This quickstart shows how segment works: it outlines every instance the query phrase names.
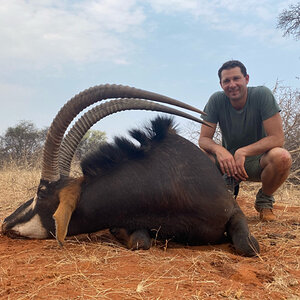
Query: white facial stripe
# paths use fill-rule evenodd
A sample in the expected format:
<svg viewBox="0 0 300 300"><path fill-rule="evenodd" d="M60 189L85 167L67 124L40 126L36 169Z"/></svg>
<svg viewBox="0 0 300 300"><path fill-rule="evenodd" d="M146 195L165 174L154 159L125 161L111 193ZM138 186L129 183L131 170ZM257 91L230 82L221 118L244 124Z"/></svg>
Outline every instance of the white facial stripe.
<svg viewBox="0 0 300 300"><path fill-rule="evenodd" d="M37 199L37 197L38 199L37 194L34 198L32 203L30 207L31 207L31 208L33 211L36 205Z"/></svg>
<svg viewBox="0 0 300 300"><path fill-rule="evenodd" d="M38 239L42 239L47 237L47 231L42 225L39 215L36 215L26 223L19 224L13 227L12 230L16 232L19 235L25 237Z"/></svg>

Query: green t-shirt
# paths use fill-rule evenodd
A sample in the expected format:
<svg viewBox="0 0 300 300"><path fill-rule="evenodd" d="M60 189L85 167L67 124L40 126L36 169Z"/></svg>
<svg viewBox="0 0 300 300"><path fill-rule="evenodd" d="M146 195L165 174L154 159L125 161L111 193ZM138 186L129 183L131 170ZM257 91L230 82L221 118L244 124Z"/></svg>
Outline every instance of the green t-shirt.
<svg viewBox="0 0 300 300"><path fill-rule="evenodd" d="M222 134L222 145L233 154L236 150L240 148L256 142L266 136L266 135L263 125L263 121L273 116L280 111L280 109L271 91L267 87L261 86L256 87L248 87L248 91L246 104L243 109L239 110L234 109L231 104L229 99L224 92L215 92L210 98L204 109L207 114L208 115L203 117L204 120L212 123L219 124Z"/></svg>

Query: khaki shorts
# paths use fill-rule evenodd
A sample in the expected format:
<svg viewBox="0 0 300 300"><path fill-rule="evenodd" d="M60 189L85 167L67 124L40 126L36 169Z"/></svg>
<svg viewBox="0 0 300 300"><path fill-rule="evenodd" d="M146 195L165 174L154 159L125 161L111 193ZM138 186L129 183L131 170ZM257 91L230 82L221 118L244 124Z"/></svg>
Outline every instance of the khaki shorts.
<svg viewBox="0 0 300 300"><path fill-rule="evenodd" d="M247 181L261 182L261 177L262 169L260 165L260 160L263 154L255 156L247 157L246 157L244 166L247 173L249 177L248 177ZM221 171L220 166L218 161L217 160L215 155L215 157L217 166L221 173Z"/></svg>

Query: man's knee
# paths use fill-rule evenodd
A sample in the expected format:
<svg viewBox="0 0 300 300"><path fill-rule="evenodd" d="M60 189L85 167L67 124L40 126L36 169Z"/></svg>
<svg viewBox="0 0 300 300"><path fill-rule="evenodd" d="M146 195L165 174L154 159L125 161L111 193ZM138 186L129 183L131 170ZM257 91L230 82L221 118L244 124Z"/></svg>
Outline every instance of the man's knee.
<svg viewBox="0 0 300 300"><path fill-rule="evenodd" d="M291 166L292 162L292 159L290 153L286 150L282 148L277 147L268 151L263 157L261 161L263 165L262 166L263 168L270 164L280 172L285 172L289 170Z"/></svg>

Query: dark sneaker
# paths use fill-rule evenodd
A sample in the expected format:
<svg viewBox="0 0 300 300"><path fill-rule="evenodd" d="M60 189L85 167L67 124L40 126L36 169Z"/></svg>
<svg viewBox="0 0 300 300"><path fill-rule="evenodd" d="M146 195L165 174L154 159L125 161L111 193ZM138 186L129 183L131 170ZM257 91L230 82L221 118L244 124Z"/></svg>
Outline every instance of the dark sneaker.
<svg viewBox="0 0 300 300"><path fill-rule="evenodd" d="M276 220L276 216L274 214L272 209L268 208L263 208L262 210L261 208L260 215L260 220L263 221L267 222L271 221L275 221Z"/></svg>

